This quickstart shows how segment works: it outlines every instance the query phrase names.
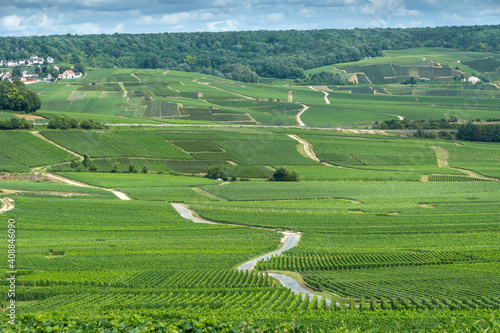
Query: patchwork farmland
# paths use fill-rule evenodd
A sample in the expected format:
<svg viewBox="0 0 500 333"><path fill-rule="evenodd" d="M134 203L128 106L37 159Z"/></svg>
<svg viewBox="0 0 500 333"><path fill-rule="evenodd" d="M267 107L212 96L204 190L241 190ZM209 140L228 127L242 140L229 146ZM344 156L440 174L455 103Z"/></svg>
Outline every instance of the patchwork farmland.
<svg viewBox="0 0 500 333"><path fill-rule="evenodd" d="M141 329L145 331L201 330L224 331L228 327L250 331L249 326L273 330L352 332L381 331L459 331L463 328L497 332L500 303L498 270L500 259L500 147L497 142L458 141L455 130L447 130L451 137L416 136L417 130L371 129L384 121L414 120L426 125L452 114L458 118L452 123L500 118L497 88L473 89L462 83L439 79L474 70L493 75L496 65L491 55L423 48L412 51L387 51L387 57L366 59L356 64L336 64L330 69L366 78L366 82L345 86L294 86L282 80L268 80L264 83L241 83L203 74L145 69L92 69L84 79L70 83L32 84L44 104L38 113L50 120L61 113L81 121L89 118L109 124L101 129L48 129L39 118L35 129L0 132L0 192L2 220L16 222L17 320L27 332L42 324L56 331ZM269 181L282 166L299 174L299 181ZM413 87L398 83L416 73L433 81ZM1 305L8 307L10 281L2 279ZM213 170L223 170L221 177L205 177ZM1 112L0 119L9 119L11 112ZM3 324L9 319L5 310L1 311ZM432 129L423 128L417 133L432 134ZM4 264L2 274L8 278L10 272ZM8 222L2 228L7 235Z"/></svg>

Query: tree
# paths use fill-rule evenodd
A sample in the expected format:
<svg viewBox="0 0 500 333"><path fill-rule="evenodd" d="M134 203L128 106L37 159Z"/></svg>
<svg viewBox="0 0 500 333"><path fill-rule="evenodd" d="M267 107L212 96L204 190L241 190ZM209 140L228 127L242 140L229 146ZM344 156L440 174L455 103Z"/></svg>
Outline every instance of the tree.
<svg viewBox="0 0 500 333"><path fill-rule="evenodd" d="M81 63L79 63L74 65L74 71L77 72L82 72L80 73L84 74L86 69L84 65Z"/></svg>
<svg viewBox="0 0 500 333"><path fill-rule="evenodd" d="M129 167L129 173L138 173L138 171L136 167L134 166L136 165L130 164Z"/></svg>
<svg viewBox="0 0 500 333"><path fill-rule="evenodd" d="M277 169L273 175L270 179L270 180L275 181L299 181L300 177L298 173L295 171L291 171L287 168L286 167L282 167L282 168Z"/></svg>
<svg viewBox="0 0 500 333"><path fill-rule="evenodd" d="M212 179L223 179L221 180L227 181L229 178L229 174L226 168L225 168L221 166L216 166L209 168L207 172L207 176L205 177Z"/></svg>
<svg viewBox="0 0 500 333"><path fill-rule="evenodd" d="M111 171L112 173L116 173L118 172L118 168L120 163L119 162L115 162L114 164L113 162L113 167Z"/></svg>
<svg viewBox="0 0 500 333"><path fill-rule="evenodd" d="M75 169L78 165L78 159L76 158L72 158L70 163L70 167L73 169Z"/></svg>
<svg viewBox="0 0 500 333"><path fill-rule="evenodd" d="M86 168L88 168L91 164L92 162L90 158L87 154L84 154L83 156L84 158L82 162L83 166Z"/></svg>
<svg viewBox="0 0 500 333"><path fill-rule="evenodd" d="M13 78L20 78L22 75L20 67L17 66L13 68L11 74Z"/></svg>
<svg viewBox="0 0 500 333"><path fill-rule="evenodd" d="M90 168L88 168L90 172L96 172L98 168L95 164L92 163L89 167Z"/></svg>

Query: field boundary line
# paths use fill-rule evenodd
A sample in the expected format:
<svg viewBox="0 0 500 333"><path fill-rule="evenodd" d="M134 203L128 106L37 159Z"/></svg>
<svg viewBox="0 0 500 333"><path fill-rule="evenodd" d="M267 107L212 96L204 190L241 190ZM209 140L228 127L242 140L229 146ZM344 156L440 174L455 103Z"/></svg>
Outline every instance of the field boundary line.
<svg viewBox="0 0 500 333"><path fill-rule="evenodd" d="M228 201L228 199L221 196L216 195L205 190L200 187L190 187L190 189L199 194L205 197L224 201Z"/></svg>
<svg viewBox="0 0 500 333"><path fill-rule="evenodd" d="M141 78L136 75L135 73L131 73L130 75L138 80L138 82L142 82Z"/></svg>
<svg viewBox="0 0 500 333"><path fill-rule="evenodd" d="M211 85L209 82L199 82L197 81L198 84L209 86L213 88L227 92L244 98L252 100L256 100L255 98L241 94L228 90Z"/></svg>
<svg viewBox="0 0 500 333"><path fill-rule="evenodd" d="M81 155L49 139L42 134L38 131L32 131L31 134L32 134L39 138L68 152L74 155L80 159L80 161L83 161L84 159L85 158Z"/></svg>

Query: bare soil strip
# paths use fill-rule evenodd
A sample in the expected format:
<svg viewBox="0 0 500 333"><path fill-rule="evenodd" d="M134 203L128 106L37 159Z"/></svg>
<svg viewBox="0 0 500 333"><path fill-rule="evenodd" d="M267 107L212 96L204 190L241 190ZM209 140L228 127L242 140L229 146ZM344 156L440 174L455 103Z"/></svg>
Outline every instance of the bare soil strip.
<svg viewBox="0 0 500 333"><path fill-rule="evenodd" d="M488 180L495 181L499 181L499 180L495 178L491 178L470 170L458 168L450 167L450 166L448 162L449 156L446 150L443 148L439 146L430 146L429 148L433 149L435 152L437 160L438 167L448 168L460 171L466 174L470 177L474 178L478 178Z"/></svg>
<svg viewBox="0 0 500 333"><path fill-rule="evenodd" d="M306 124L301 120L301 116L309 107L303 104L301 104L303 108L299 113L297 113L295 117L297 122L301 127L306 126Z"/></svg>
<svg viewBox="0 0 500 333"><path fill-rule="evenodd" d="M47 173L48 174L44 174L49 178L53 179L53 180L62 182L75 186L100 189L111 192L121 200L131 200L131 199L128 195L123 192L121 192L116 190L90 185L85 183L79 182L60 176Z"/></svg>
<svg viewBox="0 0 500 333"><path fill-rule="evenodd" d="M127 97L127 93L128 93L125 87L124 86L123 82L118 82L119 85L123 92L122 98L123 97Z"/></svg>
<svg viewBox="0 0 500 333"><path fill-rule="evenodd" d="M0 209L0 213L3 213L14 209L15 208L14 203L13 205L14 200L10 198L2 198L0 201L2 204L1 208Z"/></svg>
<svg viewBox="0 0 500 333"><path fill-rule="evenodd" d="M130 74L130 75L137 79L139 82L142 82L141 78L136 75L133 73Z"/></svg>
<svg viewBox="0 0 500 333"><path fill-rule="evenodd" d="M14 114L16 117L25 119L31 121L42 119L47 119L39 115L31 114L26 114L14 113Z"/></svg>

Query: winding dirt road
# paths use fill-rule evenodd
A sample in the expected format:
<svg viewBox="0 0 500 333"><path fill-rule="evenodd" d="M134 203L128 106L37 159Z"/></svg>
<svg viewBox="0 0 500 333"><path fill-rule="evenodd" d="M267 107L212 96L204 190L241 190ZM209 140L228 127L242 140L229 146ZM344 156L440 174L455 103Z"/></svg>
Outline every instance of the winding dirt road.
<svg viewBox="0 0 500 333"><path fill-rule="evenodd" d="M328 92L321 90L319 90L311 86L309 86L309 88L315 91L322 92L324 95L324 99L326 103L327 104L331 104L328 98L329 94Z"/></svg>
<svg viewBox="0 0 500 333"><path fill-rule="evenodd" d="M295 117L297 122L299 126L303 127L307 125L301 120L302 113L303 114L308 108L309 110L309 107L303 104L301 104L303 108L299 113L297 113Z"/></svg>
<svg viewBox="0 0 500 333"><path fill-rule="evenodd" d="M300 240L302 234L297 232L286 231L280 232L283 236L281 242L284 244L279 249L246 262L237 267L237 271L248 271L252 270L257 262L262 260L266 260L279 255L296 246ZM301 294L304 299L307 295L311 301L316 296L320 300L323 296L320 295L308 290L303 287L293 278L287 275L275 273L269 273L269 276L277 279L285 287L289 289L296 294ZM190 220L196 223L221 224L201 218L185 204L171 203L171 204L183 218ZM328 307L332 302L329 298L325 298ZM251 227L249 228L264 229L268 228L264 228ZM248 227L241 225L235 225L233 226ZM234 225L232 224L223 224L225 225ZM271 231L275 229L267 229Z"/></svg>

